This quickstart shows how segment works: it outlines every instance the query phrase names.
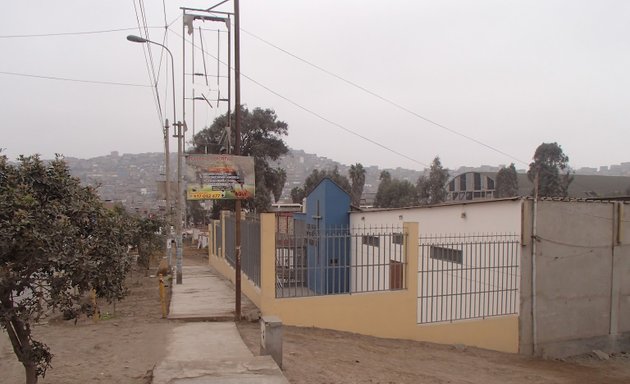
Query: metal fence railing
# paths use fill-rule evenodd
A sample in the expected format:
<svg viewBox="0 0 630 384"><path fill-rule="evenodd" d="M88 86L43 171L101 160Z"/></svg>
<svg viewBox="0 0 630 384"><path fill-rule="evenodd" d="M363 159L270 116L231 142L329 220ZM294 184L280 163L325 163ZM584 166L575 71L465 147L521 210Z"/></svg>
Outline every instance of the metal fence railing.
<svg viewBox="0 0 630 384"><path fill-rule="evenodd" d="M216 230L214 234L215 237L213 243L214 250L214 254L220 256L222 255L222 238L223 240L222 233L222 229L220 224L216 226Z"/></svg>
<svg viewBox="0 0 630 384"><path fill-rule="evenodd" d="M515 234L485 234L481 235L440 235L420 237L419 242L418 323L450 322L460 320L514 314L518 313L520 280L519 262L520 258L519 236Z"/></svg>
<svg viewBox="0 0 630 384"><path fill-rule="evenodd" d="M246 217L241 220L241 271L260 288L261 263L260 254L260 223L258 218L250 217ZM229 215L225 220L225 252L225 257L229 264L235 267L235 218Z"/></svg>
<svg viewBox="0 0 630 384"><path fill-rule="evenodd" d="M319 229L296 220L292 225L292 231L286 230L290 226L284 226L285 230L276 232L276 297L296 297L354 293L406 289L407 285L405 274L407 266L404 249L405 238L402 229L393 227L365 228L332 227Z"/></svg>

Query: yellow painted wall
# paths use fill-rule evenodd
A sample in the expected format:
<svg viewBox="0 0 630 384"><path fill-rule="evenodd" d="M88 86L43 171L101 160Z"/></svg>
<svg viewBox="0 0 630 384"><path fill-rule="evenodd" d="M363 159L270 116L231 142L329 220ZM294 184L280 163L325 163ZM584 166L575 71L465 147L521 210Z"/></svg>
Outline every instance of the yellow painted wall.
<svg viewBox="0 0 630 384"><path fill-rule="evenodd" d="M295 298L275 298L275 214L261 214L261 289L256 288L243 274L243 291L258 307L264 315L274 315L280 317L284 324L289 325L331 329L387 338L395 338L449 344L461 344L512 353L518 352L518 315L455 322L417 325L418 223L404 223L405 230L408 234L405 246L408 262L406 272L407 289L398 291L335 295ZM211 263L220 273L234 281L234 270L222 257L210 256Z"/></svg>
<svg viewBox="0 0 630 384"><path fill-rule="evenodd" d="M259 308L261 308L261 291L245 274L241 273L241 285L242 293L246 296ZM235 269L223 258L210 255L209 260L210 260L210 264L214 269L235 284Z"/></svg>
<svg viewBox="0 0 630 384"><path fill-rule="evenodd" d="M291 325L332 329L388 338L395 338L451 344L457 343L489 349L514 353L518 352L518 316L497 317L483 320L473 320L423 325L417 325L418 223L404 223L404 229L409 234L405 246L407 254L407 289L400 291L334 295L299 298L275 298L275 216L271 214L261 214L261 260L262 264L261 279L261 311L263 315L274 315L280 317L284 324Z"/></svg>
<svg viewBox="0 0 630 384"><path fill-rule="evenodd" d="M235 270L227 261L224 256L225 254L225 231L222 231L222 238L217 240L221 248L221 255L214 255L213 252L214 247L209 244L209 264L225 277L229 279L234 285L235 281ZM246 295L260 310L261 306L261 290L243 273L241 273L241 284L242 294ZM220 221L216 221L209 225L209 231L213 230L215 235L211 238L216 239L216 228ZM221 215L220 225L225 229L225 216L223 211Z"/></svg>

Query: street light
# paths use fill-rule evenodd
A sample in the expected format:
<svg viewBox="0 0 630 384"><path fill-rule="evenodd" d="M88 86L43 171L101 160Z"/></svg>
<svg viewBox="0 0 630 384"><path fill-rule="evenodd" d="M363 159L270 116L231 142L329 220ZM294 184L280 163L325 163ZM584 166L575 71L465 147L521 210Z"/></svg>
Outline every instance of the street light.
<svg viewBox="0 0 630 384"><path fill-rule="evenodd" d="M165 49L168 53L171 59L171 64L173 91L172 95L173 103L173 126L178 128L177 134L178 140L178 154L177 183L176 218L175 226L176 230L176 254L177 260L176 281L177 285L182 283L182 261L183 255L182 250L182 226L181 222L182 212L182 201L181 178L182 171L181 166L182 145L180 144L181 136L181 122L176 122L175 84L174 67L174 59L171 51L165 45L134 35L128 35L127 40L131 42L140 43L148 43L157 45ZM167 189L166 187L167 206L169 213L170 218L170 169L169 165L170 161L167 153L166 160ZM168 149L168 133L165 137ZM170 234L170 227L168 231Z"/></svg>

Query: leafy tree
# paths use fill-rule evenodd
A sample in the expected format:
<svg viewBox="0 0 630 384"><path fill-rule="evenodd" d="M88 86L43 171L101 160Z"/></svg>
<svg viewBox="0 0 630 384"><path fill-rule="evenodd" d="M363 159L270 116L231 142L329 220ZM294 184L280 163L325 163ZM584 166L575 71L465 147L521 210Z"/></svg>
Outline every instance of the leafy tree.
<svg viewBox="0 0 630 384"><path fill-rule="evenodd" d="M337 165L331 170L322 170L314 169L311 173L306 179L303 186L304 196L306 196L311 193L320 182L325 178L329 178L341 187L345 191L351 195L351 186L349 181L347 177L340 174Z"/></svg>
<svg viewBox="0 0 630 384"><path fill-rule="evenodd" d="M534 183L538 173L538 195L542 197L564 197L568 196L568 190L570 183L574 180L568 164L569 158L564 153L560 145L555 142L551 143L543 143L537 147L534 156L534 160L530 165L527 173L530 180Z"/></svg>
<svg viewBox="0 0 630 384"><path fill-rule="evenodd" d="M382 171L380 177L380 183L376 193L374 205L377 207L386 208L406 207L416 205L418 200L416 187L413 184L406 180L399 180L391 177L391 174L387 171Z"/></svg>
<svg viewBox="0 0 630 384"><path fill-rule="evenodd" d="M161 220L156 218L140 217L131 217L132 233L132 237L130 243L131 246L135 247L138 253L138 264L148 270L150 266L151 257L154 253L163 248L166 241L166 234L160 234L160 228L164 228L164 222Z"/></svg>
<svg viewBox="0 0 630 384"><path fill-rule="evenodd" d="M437 204L445 201L447 195L446 186L448 179L448 169L443 168L437 155L431 163L429 177L421 176L418 180L417 184L419 199L422 204Z"/></svg>
<svg viewBox="0 0 630 384"><path fill-rule="evenodd" d="M269 162L277 159L288 152L288 148L282 138L288 134L288 126L285 122L278 120L275 112L271 109L256 108L252 111L241 105L241 117L242 115L240 138L241 142L240 149L240 155L254 157L255 162L256 194L254 200L245 203L249 208L262 212L266 211L270 208L271 202L270 194L283 188L286 177L281 177L281 170L272 168ZM228 124L227 116L223 115L216 118L211 126L203 129L193 137L193 153L221 153L224 145L221 140L227 126L231 126L231 143L235 143L235 115L231 114L231 124ZM233 209L234 201L218 201L214 204L219 206L213 210L213 214L223 209Z"/></svg>
<svg viewBox="0 0 630 384"><path fill-rule="evenodd" d="M351 196L352 204L358 207L360 204L362 194L365 183L366 171L362 164L358 163L351 166L349 172L351 183Z"/></svg>
<svg viewBox="0 0 630 384"><path fill-rule="evenodd" d="M278 169L268 168L266 175L266 179L270 182L272 190L272 194L275 202L277 203L280 198L282 194L283 189L286 182L287 175L285 169L276 168Z"/></svg>
<svg viewBox="0 0 630 384"><path fill-rule="evenodd" d="M205 224L207 221L207 214L206 210L202 207L201 202L197 200L189 200L186 202L187 210L186 208L187 217L187 221L193 225L201 224Z"/></svg>
<svg viewBox="0 0 630 384"><path fill-rule="evenodd" d="M305 196L305 193L303 188L299 187L295 187L290 191L290 195L293 203L302 203Z"/></svg>
<svg viewBox="0 0 630 384"><path fill-rule="evenodd" d="M497 174L496 178L495 193L496 197L512 197L518 195L518 178L514 163L511 163L509 167L502 167Z"/></svg>
<svg viewBox="0 0 630 384"><path fill-rule="evenodd" d="M6 156L0 156L0 325L7 332L17 358L24 365L27 384L32 384L45 375L53 356L47 346L32 338L31 325L51 310L75 311L74 305L87 291L94 290L97 296L111 301L123 298L126 292L124 280L131 263L126 253L130 237L128 222L117 211L104 209L94 189L80 186L78 179L71 177L67 165L58 157L47 165L36 156L19 158L16 164L9 163Z"/></svg>

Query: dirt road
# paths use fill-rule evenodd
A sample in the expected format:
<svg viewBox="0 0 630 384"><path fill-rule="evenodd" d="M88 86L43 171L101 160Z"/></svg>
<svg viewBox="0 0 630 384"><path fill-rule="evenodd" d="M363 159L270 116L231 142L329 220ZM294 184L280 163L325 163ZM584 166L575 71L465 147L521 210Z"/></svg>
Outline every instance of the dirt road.
<svg viewBox="0 0 630 384"><path fill-rule="evenodd" d="M309 328L284 327L283 357L284 374L294 384L371 383L474 383L478 384L529 383L619 383L630 384L630 355L619 355L607 361L600 361L590 357L575 358L567 361L534 359L522 356L471 348L440 345L411 341L384 339L341 332ZM259 326L254 323L240 323L239 328L244 339L254 354L259 352Z"/></svg>
<svg viewBox="0 0 630 384"><path fill-rule="evenodd" d="M577 358L566 361L548 361L477 349L439 345L401 340L382 339L340 332L307 328L284 327L284 373L293 384L371 383L592 383L630 383L630 355L619 355L605 362L588 357ZM165 355L166 338L177 323L161 319L160 305L156 278L136 274L130 280L130 295L116 306L116 314L96 323L84 318L75 326L72 321L53 321L34 327L36 338L48 344L54 354L53 367L40 382L44 384L115 383L141 384L150 381L150 371ZM0 334L0 384L24 383L23 368L14 355L5 333ZM259 324L243 322L238 326L246 343L256 355L259 351ZM196 265L207 262L202 253L192 249L186 249L185 265ZM104 306L101 311L113 313L112 306Z"/></svg>

